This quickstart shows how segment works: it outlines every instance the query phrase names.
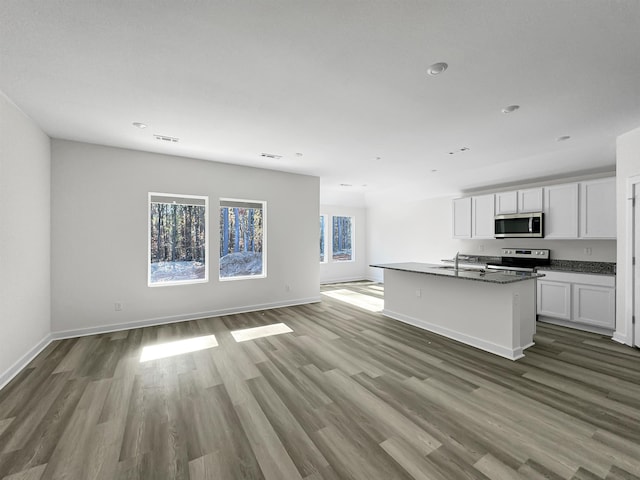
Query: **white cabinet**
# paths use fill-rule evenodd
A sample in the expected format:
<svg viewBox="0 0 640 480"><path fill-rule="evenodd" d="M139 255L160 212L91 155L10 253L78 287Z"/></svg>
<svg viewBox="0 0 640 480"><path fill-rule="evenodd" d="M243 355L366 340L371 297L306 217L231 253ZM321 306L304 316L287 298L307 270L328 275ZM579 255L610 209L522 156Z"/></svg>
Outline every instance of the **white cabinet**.
<svg viewBox="0 0 640 480"><path fill-rule="evenodd" d="M495 194L495 215L509 214L517 213L517 209L518 191L512 191L510 192L500 192Z"/></svg>
<svg viewBox="0 0 640 480"><path fill-rule="evenodd" d="M478 196L472 197L472 226L471 237L479 239L494 239L494 229L495 225L494 218L494 194Z"/></svg>
<svg viewBox="0 0 640 480"><path fill-rule="evenodd" d="M607 239L616 239L616 184L615 177L590 181L580 182L580 238Z"/></svg>
<svg viewBox="0 0 640 480"><path fill-rule="evenodd" d="M541 271L546 275L537 281L537 313L540 320L602 333L609 332L615 329L615 276L548 271Z"/></svg>
<svg viewBox="0 0 640 480"><path fill-rule="evenodd" d="M529 189L505 192L500 192L495 194L495 215L521 213L526 213L539 212L543 211L543 187Z"/></svg>
<svg viewBox="0 0 640 480"><path fill-rule="evenodd" d="M453 202L453 238L464 239L474 238L483 239L494 239L494 216L518 213L544 212L544 237L548 239L616 239L616 181L613 177L586 181L556 185L456 199Z"/></svg>
<svg viewBox="0 0 640 480"><path fill-rule="evenodd" d="M453 221L452 219L453 230L452 234L453 238L462 239L471 238L471 197L454 199L452 203L452 207Z"/></svg>
<svg viewBox="0 0 640 480"><path fill-rule="evenodd" d="M615 328L615 288L593 285L573 284L572 289L573 308L572 315L574 321L585 324L611 329Z"/></svg>
<svg viewBox="0 0 640 480"><path fill-rule="evenodd" d="M543 278L537 281L537 311L538 315L542 315L567 320L571 320L571 285L568 283L548 281Z"/></svg>
<svg viewBox="0 0 640 480"><path fill-rule="evenodd" d="M518 192L518 212L521 213L543 212L543 188L532 188L534 189L520 190Z"/></svg>
<svg viewBox="0 0 640 480"><path fill-rule="evenodd" d="M544 188L544 236L549 239L562 238L578 238L578 183L570 183L572 184L552 185Z"/></svg>

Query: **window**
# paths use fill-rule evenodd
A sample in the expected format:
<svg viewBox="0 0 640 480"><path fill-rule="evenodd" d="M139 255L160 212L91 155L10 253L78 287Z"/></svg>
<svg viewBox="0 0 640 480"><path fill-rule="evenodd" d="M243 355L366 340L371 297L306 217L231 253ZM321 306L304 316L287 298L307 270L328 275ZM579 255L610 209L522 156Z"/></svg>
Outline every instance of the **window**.
<svg viewBox="0 0 640 480"><path fill-rule="evenodd" d="M262 278L266 276L265 247L265 218L266 202L228 199L220 199L220 279L224 280L248 278Z"/></svg>
<svg viewBox="0 0 640 480"><path fill-rule="evenodd" d="M157 193L149 193L149 249L148 286L157 286L208 282L208 228L206 219L208 215L208 197Z"/></svg>
<svg viewBox="0 0 640 480"><path fill-rule="evenodd" d="M352 217L334 216L332 219L332 261L349 261L353 260L352 240L353 236L352 229L353 225L353 221Z"/></svg>
<svg viewBox="0 0 640 480"><path fill-rule="evenodd" d="M320 215L319 219L320 221L320 263L327 263L326 245L327 243L327 215Z"/></svg>

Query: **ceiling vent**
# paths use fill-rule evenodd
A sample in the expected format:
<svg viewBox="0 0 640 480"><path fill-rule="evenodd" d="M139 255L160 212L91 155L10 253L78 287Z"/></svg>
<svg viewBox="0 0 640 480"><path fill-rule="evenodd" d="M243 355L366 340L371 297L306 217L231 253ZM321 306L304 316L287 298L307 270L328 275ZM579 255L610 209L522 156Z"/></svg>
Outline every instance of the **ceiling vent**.
<svg viewBox="0 0 640 480"><path fill-rule="evenodd" d="M269 153L261 153L261 157L270 159L274 159L278 160L282 158L282 155L273 154Z"/></svg>
<svg viewBox="0 0 640 480"><path fill-rule="evenodd" d="M155 139L167 142L173 143L177 143L179 142L179 138L162 135L154 134Z"/></svg>

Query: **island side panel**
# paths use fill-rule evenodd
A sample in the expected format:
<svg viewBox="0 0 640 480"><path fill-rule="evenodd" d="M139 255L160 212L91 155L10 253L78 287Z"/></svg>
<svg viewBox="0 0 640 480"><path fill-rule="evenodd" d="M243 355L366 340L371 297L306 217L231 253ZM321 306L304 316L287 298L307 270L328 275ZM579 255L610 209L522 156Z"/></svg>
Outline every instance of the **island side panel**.
<svg viewBox="0 0 640 480"><path fill-rule="evenodd" d="M385 269L385 300L384 315L403 321L510 359L521 358L523 348L531 344L535 322L535 313L533 296L535 282L531 280L506 284L501 284Z"/></svg>

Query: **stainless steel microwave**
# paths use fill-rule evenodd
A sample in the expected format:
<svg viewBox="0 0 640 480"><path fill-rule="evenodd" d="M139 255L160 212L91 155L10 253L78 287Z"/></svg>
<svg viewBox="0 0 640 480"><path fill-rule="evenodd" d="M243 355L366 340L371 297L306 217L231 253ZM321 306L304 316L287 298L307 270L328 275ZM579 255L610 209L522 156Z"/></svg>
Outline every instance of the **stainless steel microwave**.
<svg viewBox="0 0 640 480"><path fill-rule="evenodd" d="M543 212L535 213L513 214L495 216L495 238L541 238L544 236L543 223Z"/></svg>

